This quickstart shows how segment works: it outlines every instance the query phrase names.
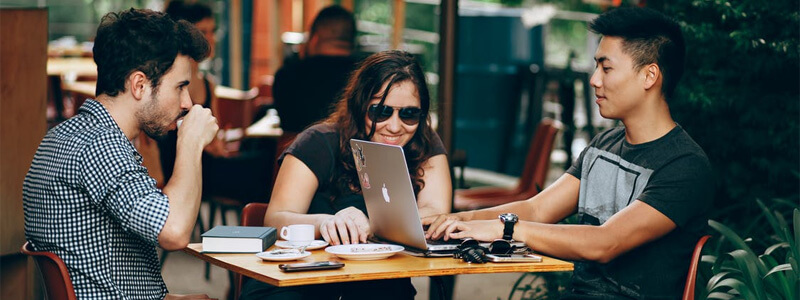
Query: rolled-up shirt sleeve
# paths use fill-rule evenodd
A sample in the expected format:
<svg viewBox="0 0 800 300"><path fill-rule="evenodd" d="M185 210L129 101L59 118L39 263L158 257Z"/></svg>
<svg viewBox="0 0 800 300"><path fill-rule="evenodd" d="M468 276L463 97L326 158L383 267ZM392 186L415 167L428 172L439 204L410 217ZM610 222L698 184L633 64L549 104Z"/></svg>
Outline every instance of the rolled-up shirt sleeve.
<svg viewBox="0 0 800 300"><path fill-rule="evenodd" d="M120 224L125 231L131 232L154 245L158 243L158 236L166 221L169 211L169 202L167 197L161 190L156 187L156 181L149 175L147 170L141 163L141 157L130 144L120 143L119 139L114 137L115 132L109 132L98 136L94 142L87 145L83 154L81 169L83 180L82 184L93 203L110 213Z"/></svg>

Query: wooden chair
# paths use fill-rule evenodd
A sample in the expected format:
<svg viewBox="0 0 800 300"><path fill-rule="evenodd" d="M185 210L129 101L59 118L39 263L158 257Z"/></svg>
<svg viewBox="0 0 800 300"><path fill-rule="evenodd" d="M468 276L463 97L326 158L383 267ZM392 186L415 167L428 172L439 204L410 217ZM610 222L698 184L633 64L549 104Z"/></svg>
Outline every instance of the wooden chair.
<svg viewBox="0 0 800 300"><path fill-rule="evenodd" d="M704 245L708 240L712 236L706 235L701 237L697 243L693 252L692 257L690 264L684 292L682 299L685 300L694 300L695 288L697 277L698 266L701 259L701 255L702 249Z"/></svg>
<svg viewBox="0 0 800 300"><path fill-rule="evenodd" d="M268 203L248 203L243 209L241 215L241 226L264 226L264 217L268 207ZM234 289L234 300L240 299L239 298L242 287L244 278L241 274L237 273L234 276L233 284L232 288Z"/></svg>
<svg viewBox="0 0 800 300"><path fill-rule="evenodd" d="M259 93L259 89L255 88L245 91L230 88L222 86L218 86L214 89L217 100L214 105L215 115L217 119L221 134L224 138L228 152L238 152L239 141L244 137L246 128L252 124L253 120L254 99L258 97Z"/></svg>
<svg viewBox="0 0 800 300"><path fill-rule="evenodd" d="M550 155L553 149L556 135L561 128L560 122L545 117L539 124L531 141L525 161L525 166L516 188L510 189L499 187L487 187L455 190L454 209L458 211L469 210L489 207L529 198L537 194L544 186L550 164Z"/></svg>
<svg viewBox="0 0 800 300"><path fill-rule="evenodd" d="M42 251L34 251L27 241L21 248L21 252L26 255L33 257L36 262L44 280L47 299L54 300L73 300L77 299L74 290L66 265L61 258L52 252Z"/></svg>
<svg viewBox="0 0 800 300"><path fill-rule="evenodd" d="M243 137L246 127L252 123L252 102L258 95L258 89L254 88L248 91L244 91L218 85L215 89L215 93L217 97L217 103L215 104L216 116L222 136L226 136L226 149L235 154L238 152L238 142ZM225 212L229 210L241 211L247 201L243 199L234 199L226 197L212 196L203 198L209 200L210 207L209 218L209 228L213 226L217 209L221 210L222 224L227 225L225 216ZM227 134L234 130L241 133L235 138L231 138L232 134Z"/></svg>

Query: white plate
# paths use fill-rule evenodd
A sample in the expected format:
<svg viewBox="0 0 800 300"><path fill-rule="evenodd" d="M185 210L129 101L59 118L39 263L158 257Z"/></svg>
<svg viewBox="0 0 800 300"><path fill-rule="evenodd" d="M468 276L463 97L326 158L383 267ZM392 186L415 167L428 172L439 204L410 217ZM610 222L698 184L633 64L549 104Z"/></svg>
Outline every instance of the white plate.
<svg viewBox="0 0 800 300"><path fill-rule="evenodd" d="M293 253L287 253L286 250L272 250L274 251L260 252L255 255L265 261L286 261L295 260L307 257L311 255L311 252L306 251L301 253L297 251Z"/></svg>
<svg viewBox="0 0 800 300"><path fill-rule="evenodd" d="M314 240L310 245L306 247L306 250L315 250L320 249L328 245L327 241L321 240ZM275 242L275 246L282 248L300 248L298 247L292 246L288 241L284 240L280 240Z"/></svg>
<svg viewBox="0 0 800 300"><path fill-rule="evenodd" d="M396 245L386 244L353 244L351 245L341 245L328 247L324 250L331 254L333 254L341 258L351 260L375 260L388 258L396 253L404 250L404 247Z"/></svg>

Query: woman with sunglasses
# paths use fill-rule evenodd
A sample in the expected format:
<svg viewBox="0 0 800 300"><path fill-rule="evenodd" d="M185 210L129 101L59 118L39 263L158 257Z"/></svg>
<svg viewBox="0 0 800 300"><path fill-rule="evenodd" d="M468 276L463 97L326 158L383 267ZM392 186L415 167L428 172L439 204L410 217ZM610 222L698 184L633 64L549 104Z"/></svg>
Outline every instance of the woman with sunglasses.
<svg viewBox="0 0 800 300"><path fill-rule="evenodd" d="M265 225L278 228L292 224L314 224L317 236L333 245L366 243L370 230L358 176L349 141L353 138L403 146L417 198L420 217L450 212L451 185L446 152L440 139L431 128L429 115L430 99L422 68L410 54L402 51L384 51L368 57L352 75L334 112L329 118L303 131L281 156L279 170L268 210L265 216ZM415 292L409 278L402 279L320 285L295 288L278 288L251 280L245 284L242 294L243 299L301 299L339 299L339 295L346 299L413 299Z"/></svg>

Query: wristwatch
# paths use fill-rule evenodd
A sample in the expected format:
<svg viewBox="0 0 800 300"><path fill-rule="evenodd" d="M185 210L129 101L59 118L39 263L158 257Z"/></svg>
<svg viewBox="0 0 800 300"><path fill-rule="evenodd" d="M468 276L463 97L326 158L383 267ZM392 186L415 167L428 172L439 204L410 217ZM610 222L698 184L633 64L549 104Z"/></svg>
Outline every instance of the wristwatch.
<svg viewBox="0 0 800 300"><path fill-rule="evenodd" d="M518 216L513 213L506 213L499 215L499 219L504 223L504 230L502 239L506 240L512 240L514 226L518 221Z"/></svg>

